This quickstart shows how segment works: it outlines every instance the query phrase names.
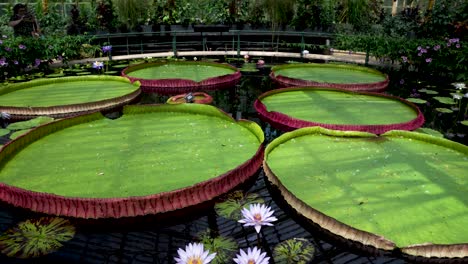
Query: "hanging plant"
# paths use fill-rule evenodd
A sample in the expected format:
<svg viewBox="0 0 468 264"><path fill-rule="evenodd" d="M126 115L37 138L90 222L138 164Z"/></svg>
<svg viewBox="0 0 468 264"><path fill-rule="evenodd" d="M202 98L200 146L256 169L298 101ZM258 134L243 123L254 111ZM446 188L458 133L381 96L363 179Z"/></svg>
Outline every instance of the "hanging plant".
<svg viewBox="0 0 468 264"><path fill-rule="evenodd" d="M55 251L62 247L64 242L68 241L74 237L75 233L75 227L67 220L61 218L51 217L40 217L42 218L27 220L20 223L16 226L9 229L0 236L0 251L9 257L26 258L33 258L46 255Z"/></svg>

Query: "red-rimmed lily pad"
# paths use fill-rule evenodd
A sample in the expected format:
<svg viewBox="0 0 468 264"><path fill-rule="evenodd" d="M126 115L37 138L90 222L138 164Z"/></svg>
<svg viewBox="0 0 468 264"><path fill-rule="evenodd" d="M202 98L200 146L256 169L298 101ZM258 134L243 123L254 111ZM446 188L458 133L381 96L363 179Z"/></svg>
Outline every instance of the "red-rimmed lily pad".
<svg viewBox="0 0 468 264"><path fill-rule="evenodd" d="M282 87L299 86L315 86L344 89L354 91L362 91L381 92L385 90L389 82L388 76L374 69L355 65L345 64L330 64L300 63L298 64L286 64L273 67L271 71L270 76L274 81L279 83Z"/></svg>
<svg viewBox="0 0 468 264"><path fill-rule="evenodd" d="M172 95L191 92L215 90L230 88L234 87L239 81L241 77L240 71L231 65L211 62L202 62L179 61L175 62L160 62L144 63L127 67L122 72L122 76L129 78L132 81L137 81L141 82L142 90L149 93L171 94Z"/></svg>
<svg viewBox="0 0 468 264"><path fill-rule="evenodd" d="M319 126L331 129L342 130L364 131L379 134L395 129L412 130L419 128L424 122L424 117L420 110L413 104L401 98L378 93L364 92L355 92L339 89L316 87L291 87L269 91L259 96L254 105L261 118L276 128L285 131L289 131L299 128L313 126Z"/></svg>
<svg viewBox="0 0 468 264"><path fill-rule="evenodd" d="M139 83L131 83L128 79L116 76L89 76L85 77L72 77L41 79L7 86L0 89L0 111L10 114L12 119L28 119L40 116L65 117L86 113L111 109L127 104L137 98L140 93Z"/></svg>
<svg viewBox="0 0 468 264"><path fill-rule="evenodd" d="M247 181L260 167L263 156L263 132L256 123L245 120L237 121L215 107L199 104L188 104L170 105L166 104L154 106L126 106L122 117L113 120L96 113L64 119L40 126L10 142L0 152L0 199L13 205L49 214L86 218L116 218L161 213L181 209L209 201Z"/></svg>
<svg viewBox="0 0 468 264"><path fill-rule="evenodd" d="M265 153L264 168L269 181L278 188L285 201L301 215L339 238L368 247L371 252L374 248L426 258L450 258L455 260L468 257L468 216L467 211L468 193L468 147L458 143L441 138L408 131L391 131L380 136L363 132L337 131L316 127L310 127L283 134L268 145Z"/></svg>

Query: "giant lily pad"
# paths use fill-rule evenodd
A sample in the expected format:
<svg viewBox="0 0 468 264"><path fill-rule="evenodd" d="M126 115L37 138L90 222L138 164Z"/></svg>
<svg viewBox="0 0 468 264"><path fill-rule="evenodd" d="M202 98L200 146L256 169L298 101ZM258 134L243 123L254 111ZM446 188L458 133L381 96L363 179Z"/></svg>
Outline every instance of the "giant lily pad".
<svg viewBox="0 0 468 264"><path fill-rule="evenodd" d="M263 133L256 123L244 120L236 121L220 110L212 106L196 104L182 104L178 105L138 106L125 106L123 116L115 120L109 119L98 113L64 119L38 127L11 142L0 151L0 200L35 211L51 214L87 218L105 218L143 215L167 212L206 202L229 191L247 180L259 169L263 155Z"/></svg>
<svg viewBox="0 0 468 264"><path fill-rule="evenodd" d="M132 81L140 81L143 92L154 92L164 94L178 94L197 91L215 90L233 87L240 79L241 75L240 71L235 67L225 64L209 62L200 62L178 61L176 62L162 62L144 63L127 67L122 72L122 76L129 78Z"/></svg>
<svg viewBox="0 0 468 264"><path fill-rule="evenodd" d="M105 110L121 106L127 104L136 98L140 94L139 83L131 84L129 80L125 78L114 76L89 76L85 77L70 77L36 80L19 84L11 85L0 89L0 111L9 113L13 119L28 119L44 115L55 117L65 117L90 112Z"/></svg>
<svg viewBox="0 0 468 264"><path fill-rule="evenodd" d="M318 86L323 87L338 88L355 91L367 91L380 92L385 90L389 81L388 76L376 70L369 68L355 65L333 64L299 63L301 64L286 64L273 67L270 76L274 80L284 87L295 86Z"/></svg>
<svg viewBox="0 0 468 264"><path fill-rule="evenodd" d="M424 116L416 106L411 103L400 98L377 93L361 92L354 92L338 89L315 87L292 87L269 91L259 96L254 105L261 118L276 128L286 131L290 131L298 128L310 126L320 126L332 129L343 130L365 131L380 134L393 129L413 130L421 126L424 122Z"/></svg>
<svg viewBox="0 0 468 264"><path fill-rule="evenodd" d="M362 132L335 131L317 127L308 127L284 134L270 143L265 152L264 168L268 178L279 190L285 201L301 215L329 232L354 243L359 243L367 247L391 251L399 249L406 254L428 258L462 258L468 256L468 216L467 212L468 196L468 147L452 141L409 131L391 131L381 136Z"/></svg>

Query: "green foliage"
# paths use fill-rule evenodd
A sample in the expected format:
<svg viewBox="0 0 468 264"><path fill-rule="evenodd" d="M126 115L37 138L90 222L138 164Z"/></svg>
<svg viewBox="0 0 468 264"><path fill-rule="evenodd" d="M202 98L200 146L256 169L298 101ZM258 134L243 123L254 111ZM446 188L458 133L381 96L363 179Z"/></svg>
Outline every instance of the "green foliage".
<svg viewBox="0 0 468 264"><path fill-rule="evenodd" d="M318 0L298 0L295 15L291 23L291 25L296 27L296 30L302 30L306 28L314 29L315 28L327 28L331 27L335 19L335 15L336 1Z"/></svg>
<svg viewBox="0 0 468 264"><path fill-rule="evenodd" d="M339 22L352 25L355 30L359 32L366 31L370 26L378 21L380 17L382 8L382 2L378 0L341 0L338 9L338 18Z"/></svg>
<svg viewBox="0 0 468 264"><path fill-rule="evenodd" d="M51 217L41 217L43 218L29 220L20 223L16 226L9 229L0 236L0 248L2 253L10 257L25 258L32 258L46 255L55 251L64 245L63 243L73 238L75 234L75 228L71 225L69 221L61 218Z"/></svg>
<svg viewBox="0 0 468 264"><path fill-rule="evenodd" d="M420 28L419 36L424 37L448 37L453 36L454 32L457 30L456 26L457 22L461 22L462 28L467 26L468 12L468 2L465 0L437 0L433 8L432 12L426 14L426 16ZM464 31L465 35L467 33L467 29L465 27Z"/></svg>
<svg viewBox="0 0 468 264"><path fill-rule="evenodd" d="M7 129L12 130L21 130L28 129L47 123L52 122L54 119L50 117L45 116L41 116L27 121L22 121L10 124L7 128Z"/></svg>
<svg viewBox="0 0 468 264"><path fill-rule="evenodd" d="M200 234L201 243L205 246L203 247L211 253L216 252L216 257L210 263L216 264L220 264L229 263L234 256L237 249L237 244L235 240L231 238L219 236L214 238L211 237L208 231Z"/></svg>
<svg viewBox="0 0 468 264"><path fill-rule="evenodd" d="M94 56L94 51L98 50L101 48L88 44L93 40L88 36L83 35L75 36L59 36L45 36L41 38L21 37L5 37L1 39L0 62L2 65L3 77L6 78L34 71L47 71L50 62L57 59L60 59L66 62L72 59L76 59L80 58L84 52L91 52Z"/></svg>
<svg viewBox="0 0 468 264"><path fill-rule="evenodd" d="M121 24L126 25L130 29L134 29L137 25L147 23L146 19L151 15L147 11L151 9L151 1L147 0L113 0L116 11L117 17Z"/></svg>
<svg viewBox="0 0 468 264"><path fill-rule="evenodd" d="M224 202L215 204L215 210L217 214L228 219L231 219L236 221L241 219L241 211L243 208L255 203L264 203L264 201L258 194L252 193L245 194L241 191L235 191L227 196L227 198Z"/></svg>
<svg viewBox="0 0 468 264"><path fill-rule="evenodd" d="M2 136L6 135L10 133L10 130L8 129L0 128L0 136Z"/></svg>
<svg viewBox="0 0 468 264"><path fill-rule="evenodd" d="M274 256L273 256L275 263L280 264L304 264L308 263L313 259L315 250L314 246L310 242L305 239L299 238L294 238L283 241L275 246L274 251Z"/></svg>

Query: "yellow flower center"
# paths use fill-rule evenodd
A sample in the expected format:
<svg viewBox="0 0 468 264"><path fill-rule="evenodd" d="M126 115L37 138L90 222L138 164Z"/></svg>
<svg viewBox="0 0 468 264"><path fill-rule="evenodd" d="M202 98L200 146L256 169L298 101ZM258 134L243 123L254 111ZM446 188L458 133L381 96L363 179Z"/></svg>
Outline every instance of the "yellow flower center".
<svg viewBox="0 0 468 264"><path fill-rule="evenodd" d="M202 262L201 258L197 256L198 257L192 257L188 259L187 264L202 264Z"/></svg>
<svg viewBox="0 0 468 264"><path fill-rule="evenodd" d="M249 259L247 263L250 264L255 264L255 261L251 259Z"/></svg>
<svg viewBox="0 0 468 264"><path fill-rule="evenodd" d="M254 214L254 216L253 216L255 221L260 221L262 218L261 214L257 213L258 214Z"/></svg>

